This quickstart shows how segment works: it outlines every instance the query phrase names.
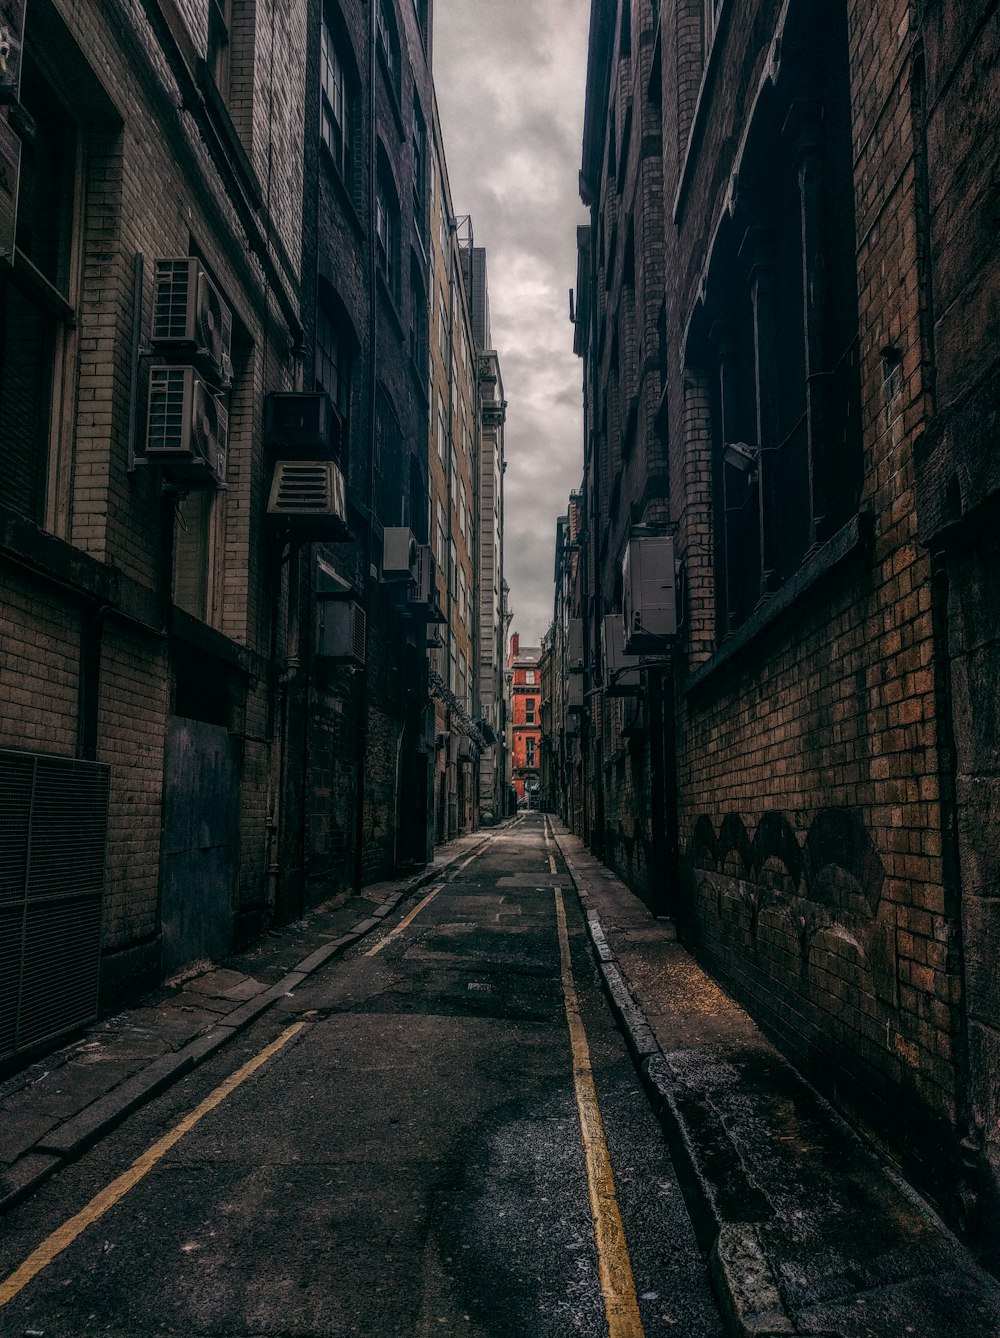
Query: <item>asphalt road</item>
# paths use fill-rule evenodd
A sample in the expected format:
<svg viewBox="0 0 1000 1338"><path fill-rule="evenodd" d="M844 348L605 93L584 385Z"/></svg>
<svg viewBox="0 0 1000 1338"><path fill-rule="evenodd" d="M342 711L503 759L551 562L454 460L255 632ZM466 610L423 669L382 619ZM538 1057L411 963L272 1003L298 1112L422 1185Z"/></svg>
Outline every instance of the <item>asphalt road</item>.
<svg viewBox="0 0 1000 1338"><path fill-rule="evenodd" d="M550 1338L712 1337L722 1332L670 1159L598 985L571 880L537 813L494 835L478 855L411 899L376 932L308 981L214 1058L144 1109L5 1218L0 1239L0 1281L31 1276L0 1309L0 1336L59 1338L87 1334L294 1338L360 1334L370 1338ZM587 1059L604 1125L587 1116ZM560 953L559 902L564 908L570 964ZM607 1192L605 1146L617 1197Z"/></svg>

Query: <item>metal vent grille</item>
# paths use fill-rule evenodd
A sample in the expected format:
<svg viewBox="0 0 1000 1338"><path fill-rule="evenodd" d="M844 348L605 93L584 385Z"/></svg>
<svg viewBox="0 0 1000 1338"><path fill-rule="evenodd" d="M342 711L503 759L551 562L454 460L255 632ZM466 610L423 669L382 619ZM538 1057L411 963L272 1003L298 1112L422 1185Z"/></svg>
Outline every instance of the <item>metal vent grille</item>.
<svg viewBox="0 0 1000 1338"><path fill-rule="evenodd" d="M109 768L102 764L0 750L0 1060L37 1046L93 1020L97 1014L101 925L108 803Z"/></svg>
<svg viewBox="0 0 1000 1338"><path fill-rule="evenodd" d="M188 341L193 337L191 314L198 271L197 261L187 258L158 260L156 266L156 279L153 321L153 341Z"/></svg>
<svg viewBox="0 0 1000 1338"><path fill-rule="evenodd" d="M328 461L280 461L276 465L267 511L272 515L303 516L334 516L343 518L347 509L343 475L335 464Z"/></svg>
<svg viewBox="0 0 1000 1338"><path fill-rule="evenodd" d="M188 423L190 419L191 368L153 367L150 373L149 406L147 444L147 454L181 454L189 450Z"/></svg>
<svg viewBox="0 0 1000 1338"><path fill-rule="evenodd" d="M359 606L355 604L353 625L354 641L354 658L363 665L366 659L366 612Z"/></svg>

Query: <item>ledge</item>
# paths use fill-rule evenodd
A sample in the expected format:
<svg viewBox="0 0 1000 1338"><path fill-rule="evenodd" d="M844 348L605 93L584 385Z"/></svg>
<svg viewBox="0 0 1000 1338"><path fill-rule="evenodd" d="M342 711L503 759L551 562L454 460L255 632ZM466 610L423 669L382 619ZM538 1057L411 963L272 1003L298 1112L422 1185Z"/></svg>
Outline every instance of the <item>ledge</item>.
<svg viewBox="0 0 1000 1338"><path fill-rule="evenodd" d="M749 646L769 631L785 615L798 608L807 595L813 594L821 583L836 572L852 558L870 552L872 536L872 518L866 513L859 513L840 529L830 540L807 559L791 578L730 637L722 645L710 659L689 675L684 684L685 695L691 695L698 691L722 669L733 664Z"/></svg>

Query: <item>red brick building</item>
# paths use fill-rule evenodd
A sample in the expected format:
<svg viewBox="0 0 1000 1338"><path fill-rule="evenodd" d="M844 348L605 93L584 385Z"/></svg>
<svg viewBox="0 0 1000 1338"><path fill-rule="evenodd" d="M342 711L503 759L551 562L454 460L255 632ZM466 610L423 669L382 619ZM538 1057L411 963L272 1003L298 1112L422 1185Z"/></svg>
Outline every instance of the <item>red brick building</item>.
<svg viewBox="0 0 1000 1338"><path fill-rule="evenodd" d="M957 1224L995 1223L1000 1163L1000 1020L995 969L998 916L996 690L1000 629L995 588L998 254L986 238L996 214L998 15L990 3L824 4L771 0L594 0L581 182L592 225L580 235L576 347L583 360L586 422L582 517L585 715L580 731L587 840L643 897L674 915L686 939L812 1079L923 1185ZM654 597L633 585L624 561L636 542L673 540L676 633L638 635Z"/></svg>
<svg viewBox="0 0 1000 1338"><path fill-rule="evenodd" d="M511 731L511 779L519 800L537 805L540 787L541 765L541 713L542 691L540 665L542 654L540 647L521 647L518 632L511 635L508 657Z"/></svg>

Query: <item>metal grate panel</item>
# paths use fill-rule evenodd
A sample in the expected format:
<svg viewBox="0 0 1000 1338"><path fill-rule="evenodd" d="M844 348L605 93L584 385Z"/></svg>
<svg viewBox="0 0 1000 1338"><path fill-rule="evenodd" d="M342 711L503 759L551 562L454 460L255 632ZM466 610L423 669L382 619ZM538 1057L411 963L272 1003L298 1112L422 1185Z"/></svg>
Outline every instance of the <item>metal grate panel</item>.
<svg viewBox="0 0 1000 1338"><path fill-rule="evenodd" d="M0 1060L37 1046L97 1017L97 1004L110 768L93 762L0 750Z"/></svg>
<svg viewBox="0 0 1000 1338"><path fill-rule="evenodd" d="M198 279L198 262L189 258L157 260L152 335L154 341L190 341L193 335L191 314L192 304Z"/></svg>

